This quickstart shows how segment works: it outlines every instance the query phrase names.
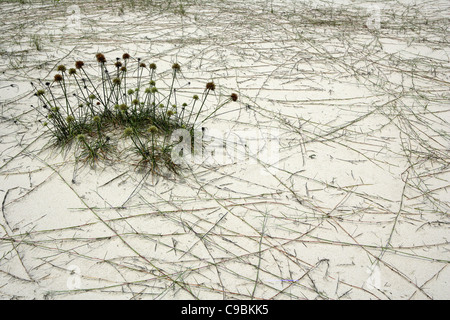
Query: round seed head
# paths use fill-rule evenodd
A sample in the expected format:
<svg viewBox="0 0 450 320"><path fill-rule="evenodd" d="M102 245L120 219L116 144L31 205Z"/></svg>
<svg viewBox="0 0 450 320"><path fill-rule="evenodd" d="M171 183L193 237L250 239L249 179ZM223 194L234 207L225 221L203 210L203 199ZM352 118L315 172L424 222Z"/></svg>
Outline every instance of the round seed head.
<svg viewBox="0 0 450 320"><path fill-rule="evenodd" d="M153 80L152 80L148 83L152 86L155 86L156 82Z"/></svg>
<svg viewBox="0 0 450 320"><path fill-rule="evenodd" d="M93 94L91 94L90 96L89 94L89 99L93 100L97 97Z"/></svg>
<svg viewBox="0 0 450 320"><path fill-rule="evenodd" d="M127 91L128 95L132 95L134 92L134 90L132 89L130 89Z"/></svg>
<svg viewBox="0 0 450 320"><path fill-rule="evenodd" d="M63 79L62 75L58 74L57 73L54 77L54 81L57 82L59 82L63 80Z"/></svg>
<svg viewBox="0 0 450 320"><path fill-rule="evenodd" d="M76 69L80 69L83 68L84 64L84 62L82 61L76 61L75 64Z"/></svg>
<svg viewBox="0 0 450 320"><path fill-rule="evenodd" d="M94 122L99 123L100 123L101 118L98 116L94 116L93 119Z"/></svg>
<svg viewBox="0 0 450 320"><path fill-rule="evenodd" d="M138 65L142 68L145 68L146 66L146 64L145 63L141 63Z"/></svg>
<svg viewBox="0 0 450 320"><path fill-rule="evenodd" d="M66 67L64 65L60 65L57 67L57 71L61 72L65 72L66 71Z"/></svg>
<svg viewBox="0 0 450 320"><path fill-rule="evenodd" d="M122 63L120 61L116 61L118 62L115 62L115 67L119 68L122 67Z"/></svg>
<svg viewBox="0 0 450 320"><path fill-rule="evenodd" d="M120 105L119 104L115 104L114 107L115 110L119 110L120 109Z"/></svg>
<svg viewBox="0 0 450 320"><path fill-rule="evenodd" d="M154 93L158 92L158 89L156 87L152 87L151 90L152 93Z"/></svg>
<svg viewBox="0 0 450 320"><path fill-rule="evenodd" d="M159 103L159 108L164 108L165 106L161 103L160 105Z"/></svg>
<svg viewBox="0 0 450 320"><path fill-rule="evenodd" d="M75 68L70 68L68 72L70 76L71 75L75 75L77 73Z"/></svg>
<svg viewBox="0 0 450 320"><path fill-rule="evenodd" d="M157 67L155 63L152 63L149 65L150 69L155 70Z"/></svg>
<svg viewBox="0 0 450 320"><path fill-rule="evenodd" d="M43 124L44 127L48 126L48 124L49 123L45 122Z"/></svg>
<svg viewBox="0 0 450 320"><path fill-rule="evenodd" d="M75 121L75 118L72 116L70 115L66 117L66 121L69 123L71 123Z"/></svg>
<svg viewBox="0 0 450 320"><path fill-rule="evenodd" d="M113 84L118 86L118 84L119 86L121 82L120 78L114 78L113 80Z"/></svg>
<svg viewBox="0 0 450 320"><path fill-rule="evenodd" d="M187 103L183 103L182 106L185 107L187 106Z"/></svg>
<svg viewBox="0 0 450 320"><path fill-rule="evenodd" d="M45 94L45 90L41 89L39 90L37 90L36 94L37 96L41 96Z"/></svg>
<svg viewBox="0 0 450 320"><path fill-rule="evenodd" d="M78 134L77 136L77 140L81 142L85 141L86 139L85 135L83 134Z"/></svg>
<svg viewBox="0 0 450 320"><path fill-rule="evenodd" d="M148 94L152 91L151 90L150 88L146 88L145 91L146 94Z"/></svg>
<svg viewBox="0 0 450 320"><path fill-rule="evenodd" d="M168 110L167 113L168 117L170 117L174 115L174 111L172 110Z"/></svg>
<svg viewBox="0 0 450 320"><path fill-rule="evenodd" d="M236 93L232 93L230 97L231 97L232 101L237 101L238 99L238 95Z"/></svg>
<svg viewBox="0 0 450 320"><path fill-rule="evenodd" d="M124 136L131 136L133 133L133 129L131 127L127 127L124 131Z"/></svg>
<svg viewBox="0 0 450 320"><path fill-rule="evenodd" d="M100 63L105 63L106 61L106 60L105 56L101 53L97 53L96 56L97 61Z"/></svg>
<svg viewBox="0 0 450 320"><path fill-rule="evenodd" d="M172 69L176 71L179 71L180 69L180 65L178 63L174 63L172 66Z"/></svg>
<svg viewBox="0 0 450 320"><path fill-rule="evenodd" d="M198 95L194 95L193 98L193 100L198 100L199 99Z"/></svg>
<svg viewBox="0 0 450 320"><path fill-rule="evenodd" d="M57 113L59 112L59 107L52 107L51 110L52 112Z"/></svg>
<svg viewBox="0 0 450 320"><path fill-rule="evenodd" d="M124 53L122 57L125 61L126 60L130 58L130 55L128 53Z"/></svg>
<svg viewBox="0 0 450 320"><path fill-rule="evenodd" d="M123 72L126 72L127 70L128 69L124 66L119 69Z"/></svg>
<svg viewBox="0 0 450 320"><path fill-rule="evenodd" d="M215 86L214 82L208 82L206 85L206 89L209 90L213 91L215 90Z"/></svg>
<svg viewBox="0 0 450 320"><path fill-rule="evenodd" d="M131 102L135 105L138 105L139 104L139 100L137 99L135 99Z"/></svg>
<svg viewBox="0 0 450 320"><path fill-rule="evenodd" d="M128 106L125 104L121 104L119 107L119 108L122 112L126 112L128 110Z"/></svg>
<svg viewBox="0 0 450 320"><path fill-rule="evenodd" d="M149 127L148 131L152 134L154 134L158 132L158 128L155 126L153 125Z"/></svg>

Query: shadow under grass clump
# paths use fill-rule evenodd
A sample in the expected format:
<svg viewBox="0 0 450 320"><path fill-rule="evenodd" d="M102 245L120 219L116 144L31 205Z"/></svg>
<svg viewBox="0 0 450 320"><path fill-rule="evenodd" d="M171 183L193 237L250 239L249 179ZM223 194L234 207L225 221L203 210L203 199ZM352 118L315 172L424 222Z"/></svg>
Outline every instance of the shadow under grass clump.
<svg viewBox="0 0 450 320"><path fill-rule="evenodd" d="M208 82L201 96L193 95L189 101L178 106L176 82L181 70L179 63L172 64L172 77L169 89L163 90L157 86L156 63L147 65L138 58L134 59L127 52L108 67L106 57L101 53L97 53L96 58L100 76L95 78L87 74L84 61L76 61L74 67L68 69L63 65L58 66L52 81L38 81L40 88L32 83L39 104L35 108L46 120L42 123L52 137L54 145L68 149L75 141L79 149L77 160L84 161L92 165L101 160L113 159L117 146L117 139L125 139L131 144L130 148L139 158L135 164L149 168L153 172L158 174L163 167L174 173L178 171L178 166L171 158L172 149L178 142L174 143L169 139L176 129L186 129L193 137L194 129L213 116L223 106L238 99L237 93L233 93L200 122L199 117L204 109L208 95L215 90L215 82Z"/></svg>

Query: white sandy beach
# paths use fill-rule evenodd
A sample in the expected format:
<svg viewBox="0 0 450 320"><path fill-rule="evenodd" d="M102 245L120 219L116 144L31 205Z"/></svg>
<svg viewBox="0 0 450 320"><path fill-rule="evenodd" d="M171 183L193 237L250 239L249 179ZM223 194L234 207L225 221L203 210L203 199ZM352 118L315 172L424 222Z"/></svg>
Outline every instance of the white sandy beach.
<svg viewBox="0 0 450 320"><path fill-rule="evenodd" d="M0 5L0 102L1 106L0 139L0 299L390 299L450 299L450 184L450 87L449 1L299 1L295 0L251 1L142 1L138 0L66 1L3 1ZM179 175L156 176L136 169L135 160L127 154L90 166L76 161L77 146L62 152L49 146L49 136L42 124L42 116L30 106L39 104L30 83L52 78L58 64L72 65L82 59L95 75L95 54L100 52L111 62L126 52L145 61L158 63L158 81L168 86L172 62L181 64L179 99L203 92L205 83L214 80L216 89L207 100L210 111L234 91L240 100L227 105L204 123L206 139L213 134L216 144L206 142L201 160L184 166Z"/></svg>

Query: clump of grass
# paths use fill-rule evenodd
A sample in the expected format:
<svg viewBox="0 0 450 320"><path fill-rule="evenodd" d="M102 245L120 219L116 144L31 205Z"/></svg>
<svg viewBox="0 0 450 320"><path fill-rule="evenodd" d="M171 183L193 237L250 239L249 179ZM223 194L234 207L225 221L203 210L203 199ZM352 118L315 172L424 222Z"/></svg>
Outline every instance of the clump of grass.
<svg viewBox="0 0 450 320"><path fill-rule="evenodd" d="M184 128L193 134L195 128L211 117L226 104L238 100L238 95L234 93L205 117L201 121L200 116L205 108L208 96L216 87L213 81L208 82L201 97L193 95L190 102L177 105L177 79L182 69L178 62L173 63L171 84L168 89L159 88L157 81L157 63L148 64L125 53L110 66L104 54L98 52L95 57L100 77L94 77L88 74L83 61L76 61L74 67L58 66L52 80L44 83L39 79L39 87L32 82L39 105L35 108L45 119L45 127L53 138L54 143L60 146L69 146L76 139L81 150L78 158L92 164L102 159L107 159L113 150L110 135L129 139L132 145L131 149L140 157L138 164L150 167L152 171L159 172L164 167L176 173L177 167L171 159L171 151L174 145L168 141L175 129Z"/></svg>
<svg viewBox="0 0 450 320"><path fill-rule="evenodd" d="M100 159L101 155L99 151L99 148L95 145L91 145L87 140L85 135L83 134L77 134L77 139L80 144L82 151L79 157L79 158L92 164L93 164L98 160Z"/></svg>

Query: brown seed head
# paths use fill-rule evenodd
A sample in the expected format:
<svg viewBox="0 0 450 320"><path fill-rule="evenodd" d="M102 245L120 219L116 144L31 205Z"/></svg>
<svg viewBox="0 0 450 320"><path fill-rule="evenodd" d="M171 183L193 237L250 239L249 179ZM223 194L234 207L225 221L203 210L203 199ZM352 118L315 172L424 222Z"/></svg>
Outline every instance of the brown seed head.
<svg viewBox="0 0 450 320"><path fill-rule="evenodd" d="M215 86L214 82L208 82L206 85L206 89L209 90L213 91L215 90Z"/></svg>
<svg viewBox="0 0 450 320"><path fill-rule="evenodd" d="M237 101L238 99L238 95L236 93L232 93L230 97L231 97L232 101Z"/></svg>
<svg viewBox="0 0 450 320"><path fill-rule="evenodd" d="M63 80L63 79L62 75L58 74L57 73L54 77L54 81L57 82L59 82Z"/></svg>
<svg viewBox="0 0 450 320"><path fill-rule="evenodd" d="M179 71L180 69L180 65L178 63L174 63L172 66L172 69L176 71Z"/></svg>
<svg viewBox="0 0 450 320"><path fill-rule="evenodd" d="M105 56L101 53L97 53L96 56L97 61L100 63L105 63L106 61L106 60Z"/></svg>
<svg viewBox="0 0 450 320"><path fill-rule="evenodd" d="M82 61L76 61L75 63L75 67L78 69L80 69L84 66L84 62Z"/></svg>

